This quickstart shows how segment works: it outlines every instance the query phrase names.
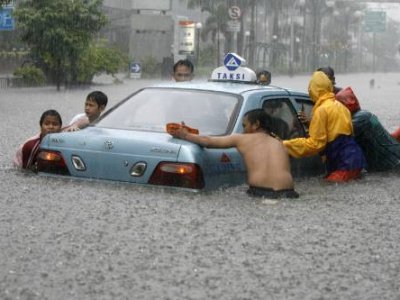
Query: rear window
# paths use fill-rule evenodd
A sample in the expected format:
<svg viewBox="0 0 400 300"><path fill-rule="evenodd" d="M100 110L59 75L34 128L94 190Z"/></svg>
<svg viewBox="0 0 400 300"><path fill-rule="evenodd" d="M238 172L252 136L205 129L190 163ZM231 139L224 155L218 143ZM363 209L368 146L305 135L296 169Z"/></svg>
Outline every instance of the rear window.
<svg viewBox="0 0 400 300"><path fill-rule="evenodd" d="M183 121L187 125L199 129L200 134L213 135L221 135L227 133L232 121L236 119L237 112L240 102L239 97L231 94L214 92L177 89L153 89L145 89L135 94L129 99L106 114L95 126L101 127L149 131L165 132L165 127L167 123L172 122L178 123Z"/></svg>

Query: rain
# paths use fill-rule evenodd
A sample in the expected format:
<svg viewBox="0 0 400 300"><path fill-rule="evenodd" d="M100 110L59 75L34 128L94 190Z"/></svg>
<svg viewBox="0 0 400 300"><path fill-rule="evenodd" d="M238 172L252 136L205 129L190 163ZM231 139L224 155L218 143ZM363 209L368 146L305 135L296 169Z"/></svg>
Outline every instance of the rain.
<svg viewBox="0 0 400 300"><path fill-rule="evenodd" d="M91 90L100 89L108 95L110 107L138 89L171 78L151 77L134 78L124 72L96 75L90 84L77 87L58 87L54 84L36 87L0 87L0 299L396 299L400 296L399 273L400 230L399 177L397 172L367 173L359 180L343 184L327 184L319 177L295 178L295 186L301 197L295 200L283 199L278 201L248 198L245 185L203 193L195 193L166 188L142 186L115 182L44 176L18 170L12 166L12 159L19 144L39 130L38 120L43 111L52 108L60 112L65 123L82 110L85 97ZM336 84L341 87L351 86L358 98L363 109L373 112L389 132L398 128L400 111L398 103L400 84L397 49L393 49L389 60L381 53L374 58L367 45L355 43L348 53L347 64L344 52L333 54L323 52L322 48L295 48L297 27L290 35L290 17L287 23L286 56L279 59L284 67L269 65L273 52L251 56L255 65L272 70L272 84L306 92L313 62L331 64L336 70ZM205 27L207 16L198 9L186 10L186 1L172 1L178 15L187 14ZM388 17L396 18L396 3L374 4L379 10L389 6ZM206 81L208 76L198 68L194 81ZM266 18L261 12L268 5L262 1L257 6L258 18ZM300 11L312 1L298 1L294 9ZM268 43L273 34L269 32L262 38L259 34L260 43ZM320 52L318 58L302 55L314 51ZM251 48L249 43L244 56L248 60ZM365 39L372 38L372 33L363 33ZM397 48L398 36L390 43ZM1 77L12 76L1 69ZM360 60L353 50L363 53ZM247 38L254 38L250 32Z"/></svg>

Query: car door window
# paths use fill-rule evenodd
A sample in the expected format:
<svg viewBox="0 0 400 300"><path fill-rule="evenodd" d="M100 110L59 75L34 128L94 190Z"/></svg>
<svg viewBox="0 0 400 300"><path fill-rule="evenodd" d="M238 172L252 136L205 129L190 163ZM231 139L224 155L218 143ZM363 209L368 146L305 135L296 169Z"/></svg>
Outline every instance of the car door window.
<svg viewBox="0 0 400 300"><path fill-rule="evenodd" d="M303 127L297 118L297 114L288 98L280 98L276 99L265 99L261 107L271 116L272 120L272 132L276 134L280 139L289 139L304 136L304 131Z"/></svg>
<svg viewBox="0 0 400 300"><path fill-rule="evenodd" d="M308 136L308 129L312 115L312 109L313 111L314 104L309 98L303 99L305 98L295 98L296 103L298 108L298 111L303 111L307 117L308 119L308 123L303 123L304 128L305 130L305 132Z"/></svg>
<svg viewBox="0 0 400 300"><path fill-rule="evenodd" d="M311 118L312 114L313 104L311 101L312 100L297 98L295 100L298 105L298 111L303 110L308 117Z"/></svg>

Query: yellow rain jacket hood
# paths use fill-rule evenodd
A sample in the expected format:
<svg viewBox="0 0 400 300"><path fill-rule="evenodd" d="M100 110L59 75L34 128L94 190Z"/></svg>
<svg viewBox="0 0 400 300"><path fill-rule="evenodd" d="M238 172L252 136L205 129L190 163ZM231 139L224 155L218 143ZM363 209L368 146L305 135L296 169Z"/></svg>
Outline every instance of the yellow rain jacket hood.
<svg viewBox="0 0 400 300"><path fill-rule="evenodd" d="M308 90L310 97L315 104L312 112L312 116L309 129L309 138L299 138L283 141L290 155L296 157L310 156L317 154L324 149L328 143L334 141L339 135L352 135L353 131L351 116L350 112L343 104L336 100L333 91L333 85L327 76L322 71L316 71L313 75L310 81Z"/></svg>

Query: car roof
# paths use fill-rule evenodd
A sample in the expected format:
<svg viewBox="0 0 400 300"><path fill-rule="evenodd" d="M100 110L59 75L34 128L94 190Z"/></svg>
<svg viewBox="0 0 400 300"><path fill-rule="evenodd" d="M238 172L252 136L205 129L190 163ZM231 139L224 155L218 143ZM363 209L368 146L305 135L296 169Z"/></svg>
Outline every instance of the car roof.
<svg viewBox="0 0 400 300"><path fill-rule="evenodd" d="M193 81L189 82L162 82L149 87L163 88L184 89L223 92L237 94L242 94L247 92L258 91L267 91L273 94L283 94L281 93L303 96L308 96L308 94L304 92L298 91L293 90L293 89L270 85L267 86L254 83L246 83L223 81L225 82L211 81Z"/></svg>

